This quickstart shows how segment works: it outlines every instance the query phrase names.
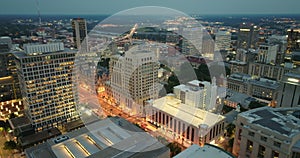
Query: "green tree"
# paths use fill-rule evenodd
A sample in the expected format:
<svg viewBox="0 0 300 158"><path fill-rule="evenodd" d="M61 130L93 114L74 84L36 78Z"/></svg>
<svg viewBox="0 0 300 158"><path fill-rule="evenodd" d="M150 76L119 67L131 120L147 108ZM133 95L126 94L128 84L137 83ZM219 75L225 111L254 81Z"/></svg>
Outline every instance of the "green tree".
<svg viewBox="0 0 300 158"><path fill-rule="evenodd" d="M209 81L209 82L211 81L210 74L208 67L206 64L201 64L201 66L200 64L196 70L195 68L195 72L198 80L203 81Z"/></svg>
<svg viewBox="0 0 300 158"><path fill-rule="evenodd" d="M4 144L4 145L3 149L6 150L10 150L17 149L17 145L14 141L10 140L11 141L6 141Z"/></svg>
<svg viewBox="0 0 300 158"><path fill-rule="evenodd" d="M195 71L189 62L184 62L184 63L180 65L180 71L178 73L178 80L179 78L182 83L186 83L186 82L194 80L196 77Z"/></svg>
<svg viewBox="0 0 300 158"><path fill-rule="evenodd" d="M255 101L251 101L253 102L250 102L249 107L248 105L249 109L253 109L261 107L266 106L265 104Z"/></svg>
<svg viewBox="0 0 300 158"><path fill-rule="evenodd" d="M175 75L171 75L168 79L168 84L163 86L165 87L163 88L165 88L167 93L172 93L173 91L173 87L174 87L180 84L179 80L178 79Z"/></svg>
<svg viewBox="0 0 300 158"><path fill-rule="evenodd" d="M182 149L181 148L178 143L174 142L170 143L166 146L170 148L171 157L172 157L180 153Z"/></svg>

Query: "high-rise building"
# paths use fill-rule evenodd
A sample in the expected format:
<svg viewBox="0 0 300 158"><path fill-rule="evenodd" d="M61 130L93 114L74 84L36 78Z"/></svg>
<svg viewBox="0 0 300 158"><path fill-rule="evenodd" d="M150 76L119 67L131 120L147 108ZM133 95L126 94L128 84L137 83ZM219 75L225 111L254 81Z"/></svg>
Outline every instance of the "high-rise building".
<svg viewBox="0 0 300 158"><path fill-rule="evenodd" d="M216 50L228 50L230 49L231 41L231 33L228 31L220 31L216 33L215 36L215 44L216 46L215 45Z"/></svg>
<svg viewBox="0 0 300 158"><path fill-rule="evenodd" d="M19 99L21 98L21 94L19 92L19 82L16 74L14 58L11 48L12 48L12 42L10 38L11 37L0 37L0 84L1 82L0 91L1 91L0 98L0 102L5 101L9 101L15 99Z"/></svg>
<svg viewBox="0 0 300 158"><path fill-rule="evenodd" d="M276 62L278 50L278 45L273 45L263 44L265 45L260 45L258 51L258 62L269 64L275 64Z"/></svg>
<svg viewBox="0 0 300 158"><path fill-rule="evenodd" d="M256 48L257 41L258 37L258 28L254 24L244 23L240 26L238 34L238 44L237 48L249 49L250 48Z"/></svg>
<svg viewBox="0 0 300 158"><path fill-rule="evenodd" d="M19 78L21 91L24 103L25 111L26 114L36 131L47 129L54 127L59 127L68 122L78 119L79 115L76 110L77 96L77 91L74 91L75 84L72 80L73 74L74 60L76 52L64 50L63 43L54 43L50 44L25 45L25 52L15 52L17 72Z"/></svg>
<svg viewBox="0 0 300 158"><path fill-rule="evenodd" d="M111 59L109 68L110 66L111 83L113 96L116 101L121 107L124 111L131 114L145 115L144 102L150 99L154 99L158 97L158 71L159 67L158 60L155 53L152 51L147 50L138 48L133 48L126 52L124 56L116 56Z"/></svg>
<svg viewBox="0 0 300 158"><path fill-rule="evenodd" d="M283 77L281 81L280 89L279 94L277 100L277 107L295 107L300 105L300 74L292 73L286 73Z"/></svg>
<svg viewBox="0 0 300 158"><path fill-rule="evenodd" d="M214 77L211 83L204 81L193 80L184 85L184 84L179 85L174 87L174 93L177 99L180 99L182 102L184 104L198 108L205 110L212 110L214 109L216 105L217 93L216 79Z"/></svg>
<svg viewBox="0 0 300 158"><path fill-rule="evenodd" d="M288 29L287 32L287 44L286 53L286 57L290 57L292 52L295 51L299 51L300 49L300 41L299 43L300 35L300 29Z"/></svg>
<svg viewBox="0 0 300 158"><path fill-rule="evenodd" d="M280 158L295 158L300 157L299 146L300 148L300 120L299 118L300 108L279 108L263 107L243 112L238 115L235 124L236 126L233 149L233 155L243 158L249 157L252 158L261 158L265 157Z"/></svg>
<svg viewBox="0 0 300 158"><path fill-rule="evenodd" d="M73 37L75 45L76 46L74 47L83 52L85 52L89 51L88 46L87 29L87 27L86 20L82 18L75 18L71 20L73 32Z"/></svg>

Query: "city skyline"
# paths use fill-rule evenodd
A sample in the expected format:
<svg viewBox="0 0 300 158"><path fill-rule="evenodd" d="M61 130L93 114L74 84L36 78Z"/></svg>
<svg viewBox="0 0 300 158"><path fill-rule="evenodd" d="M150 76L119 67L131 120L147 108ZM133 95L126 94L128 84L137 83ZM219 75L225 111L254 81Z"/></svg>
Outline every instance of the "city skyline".
<svg viewBox="0 0 300 158"><path fill-rule="evenodd" d="M26 1L22 1L13 0L9 1L5 1L0 7L0 14L6 15L9 14L37 14L39 9L40 15L57 14L113 14L125 10L132 8L144 6L154 6L165 7L175 9L184 12L188 14L201 14L205 15L210 14L275 14L300 14L300 10L298 10L299 1L293 0L282 1L278 0L273 1L267 0L262 1L256 0L249 1L229 0L225 1L217 0L205 0L197 1L189 0L184 2L184 3L178 0L174 0L154 1L136 0L120 1L116 4L115 2L109 1L104 1L92 0L87 3L82 1L76 0L66 0L62 2L57 0L51 1L32 1L30 2ZM56 5L61 4L63 5Z"/></svg>

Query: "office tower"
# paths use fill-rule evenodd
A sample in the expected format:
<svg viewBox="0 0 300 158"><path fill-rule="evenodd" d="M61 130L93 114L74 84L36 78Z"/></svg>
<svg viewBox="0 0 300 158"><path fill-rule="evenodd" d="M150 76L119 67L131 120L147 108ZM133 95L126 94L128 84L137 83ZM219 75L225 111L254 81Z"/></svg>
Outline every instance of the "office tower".
<svg viewBox="0 0 300 158"><path fill-rule="evenodd" d="M287 32L287 45L285 57L291 57L291 53L294 51L299 51L300 47L300 41L299 43L300 35L300 29L288 29Z"/></svg>
<svg viewBox="0 0 300 158"><path fill-rule="evenodd" d="M283 77L281 81L280 89L277 101L277 107L295 107L300 105L300 75L295 73L286 73Z"/></svg>
<svg viewBox="0 0 300 158"><path fill-rule="evenodd" d="M87 27L86 20L82 18L75 18L70 22L72 23L73 35L73 36L75 47L76 48L81 51L83 52L87 52L89 51L88 46L87 29Z"/></svg>
<svg viewBox="0 0 300 158"><path fill-rule="evenodd" d="M17 99L21 98L21 94L19 92L19 84L18 79L16 74L14 58L11 48L12 48L12 42L10 38L11 37L0 37L0 84L1 82L0 90L1 94L0 95L0 102L5 101L9 101L13 99Z"/></svg>
<svg viewBox="0 0 300 158"><path fill-rule="evenodd" d="M67 50L64 50L63 43L53 43L49 44L32 44L24 45L25 52L15 52L17 70L20 83L20 87L25 107L25 112L36 131L47 129L54 127L59 127L68 122L78 119L79 116L76 110L77 96L77 91L74 91L75 84L72 80L73 74L74 60L76 52Z"/></svg>
<svg viewBox="0 0 300 158"><path fill-rule="evenodd" d="M259 45L258 53L258 57L257 61L261 63L271 64L275 64L276 62L278 50L278 45L262 44L264 45Z"/></svg>
<svg viewBox="0 0 300 158"><path fill-rule="evenodd" d="M216 46L215 45L216 50L228 50L230 49L231 41L231 33L228 31L220 31L216 33L215 36L215 44Z"/></svg>
<svg viewBox="0 0 300 158"><path fill-rule="evenodd" d="M257 41L258 35L258 30L257 26L254 26L254 24L244 23L243 22L240 26L238 34L238 44L237 48L249 49L250 48L256 48Z"/></svg>
<svg viewBox="0 0 300 158"><path fill-rule="evenodd" d="M202 46L201 55L208 58L208 59L212 60L214 59L215 43L213 39L212 39L210 35L204 35L202 39Z"/></svg>
<svg viewBox="0 0 300 158"><path fill-rule="evenodd" d="M182 28L182 34L181 34L183 37L181 48L182 49L182 53L188 55L199 55L200 51L202 51L203 41L204 35L203 37L204 31L202 28L194 27L184 27L186 28ZM207 42L209 42L208 40Z"/></svg>
<svg viewBox="0 0 300 158"><path fill-rule="evenodd" d="M243 158L250 157L260 158L264 157L281 158L295 158L300 156L299 148L300 140L300 128L299 124L300 120L299 118L300 108L279 108L263 107L240 113L237 117L235 125L236 125L235 136L233 148L233 155Z"/></svg>
<svg viewBox="0 0 300 158"><path fill-rule="evenodd" d="M12 43L11 38L6 36L2 36L1 38L0 36L0 52L9 52L10 51L12 47Z"/></svg>
<svg viewBox="0 0 300 158"><path fill-rule="evenodd" d="M124 56L115 56L111 59L110 63L110 67L111 83L113 96L116 101L121 107L124 111L130 114L145 115L144 102L150 99L154 99L158 97L158 71L159 67L158 60L156 56L155 52L139 48L133 48L126 52Z"/></svg>

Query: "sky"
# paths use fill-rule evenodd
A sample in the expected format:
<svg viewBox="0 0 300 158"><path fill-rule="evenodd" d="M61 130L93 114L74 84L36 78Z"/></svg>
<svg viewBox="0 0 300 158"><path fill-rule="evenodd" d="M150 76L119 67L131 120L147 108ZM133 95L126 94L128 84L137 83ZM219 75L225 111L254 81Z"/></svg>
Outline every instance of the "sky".
<svg viewBox="0 0 300 158"><path fill-rule="evenodd" d="M0 15L13 14L37 14L37 1L39 5L41 15L54 14L58 15L69 14L74 14L78 15L85 14L114 14L120 11L141 6L157 6L166 7L178 10L187 14L204 14L202 15L211 14L300 14L300 0L0 0Z"/></svg>

